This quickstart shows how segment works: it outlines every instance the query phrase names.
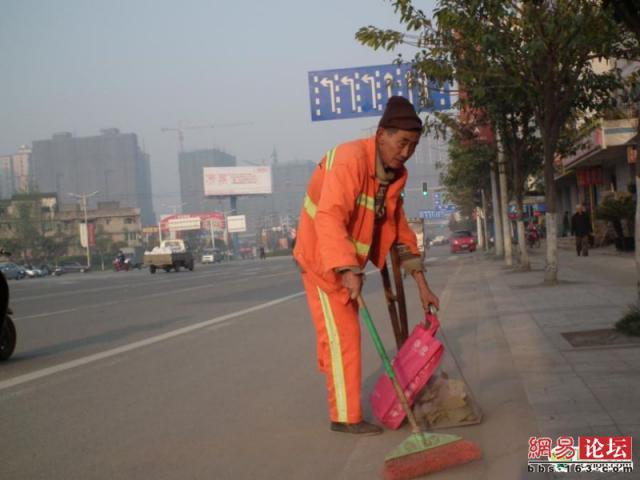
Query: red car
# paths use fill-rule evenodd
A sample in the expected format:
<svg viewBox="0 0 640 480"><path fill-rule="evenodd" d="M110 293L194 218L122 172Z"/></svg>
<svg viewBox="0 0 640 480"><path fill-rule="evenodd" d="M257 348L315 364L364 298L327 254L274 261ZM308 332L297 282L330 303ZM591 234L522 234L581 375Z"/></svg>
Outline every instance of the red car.
<svg viewBox="0 0 640 480"><path fill-rule="evenodd" d="M474 252L476 249L476 243L473 235L471 231L463 230L452 232L450 240L451 253L456 253L464 251Z"/></svg>

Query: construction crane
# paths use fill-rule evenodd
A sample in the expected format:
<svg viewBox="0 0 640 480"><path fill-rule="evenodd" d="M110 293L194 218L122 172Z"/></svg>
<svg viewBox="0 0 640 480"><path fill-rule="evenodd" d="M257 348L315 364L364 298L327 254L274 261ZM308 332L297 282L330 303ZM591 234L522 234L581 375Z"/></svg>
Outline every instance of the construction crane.
<svg viewBox="0 0 640 480"><path fill-rule="evenodd" d="M179 144L179 149L180 153L184 152L184 130L190 130L213 129L231 127L252 125L254 122L241 122L231 123L215 124L197 125L193 125L183 126L180 121L177 127L167 128L161 128L161 132L177 132L178 136Z"/></svg>
<svg viewBox="0 0 640 480"><path fill-rule="evenodd" d="M247 160L243 160L242 163L254 166L263 166L265 165L265 161L263 159L261 163L256 162Z"/></svg>

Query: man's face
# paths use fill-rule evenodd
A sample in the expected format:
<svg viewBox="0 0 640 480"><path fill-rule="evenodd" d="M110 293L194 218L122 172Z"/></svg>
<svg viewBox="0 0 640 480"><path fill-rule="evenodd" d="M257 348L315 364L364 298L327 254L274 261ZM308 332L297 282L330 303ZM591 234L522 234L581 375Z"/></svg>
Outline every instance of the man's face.
<svg viewBox="0 0 640 480"><path fill-rule="evenodd" d="M581 204L577 204L579 205L576 205L576 212L578 213L582 213L583 211L583 206Z"/></svg>
<svg viewBox="0 0 640 480"><path fill-rule="evenodd" d="M395 169L399 169L413 154L421 136L421 132L417 131L398 130L392 133L388 129L378 128L376 135L376 141L377 151L385 167Z"/></svg>

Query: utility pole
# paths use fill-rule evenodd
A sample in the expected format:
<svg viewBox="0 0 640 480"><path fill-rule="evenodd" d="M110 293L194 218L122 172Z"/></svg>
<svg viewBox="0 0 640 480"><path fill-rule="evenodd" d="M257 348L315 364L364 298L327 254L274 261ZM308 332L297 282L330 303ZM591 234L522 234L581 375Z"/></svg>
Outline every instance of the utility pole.
<svg viewBox="0 0 640 480"><path fill-rule="evenodd" d="M238 233L232 233L231 236L232 252L237 259L238 237ZM237 196L233 194L230 198L230 207L233 216L237 215ZM227 221L225 217L225 228L227 228ZM273 193L272 196L273 199ZM227 232L228 235L228 229Z"/></svg>
<svg viewBox="0 0 640 480"><path fill-rule="evenodd" d="M78 194L74 193L69 193L69 195L80 200L83 211L84 217L84 228L85 234L86 246L87 268L91 268L91 257L89 237L88 221L87 206L87 199L97 195L100 191L95 191L89 194L85 193Z"/></svg>

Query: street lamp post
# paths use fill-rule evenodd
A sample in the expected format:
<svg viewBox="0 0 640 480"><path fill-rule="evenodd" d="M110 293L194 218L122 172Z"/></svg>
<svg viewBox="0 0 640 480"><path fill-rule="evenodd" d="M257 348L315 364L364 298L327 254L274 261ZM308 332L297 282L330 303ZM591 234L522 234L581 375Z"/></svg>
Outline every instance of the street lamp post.
<svg viewBox="0 0 640 480"><path fill-rule="evenodd" d="M91 258L89 237L88 224L87 203L87 199L97 195L100 191L96 191L89 194L83 193L79 194L73 193L69 193L69 195L80 200L82 206L84 217L84 225L86 245L87 268L91 268Z"/></svg>

